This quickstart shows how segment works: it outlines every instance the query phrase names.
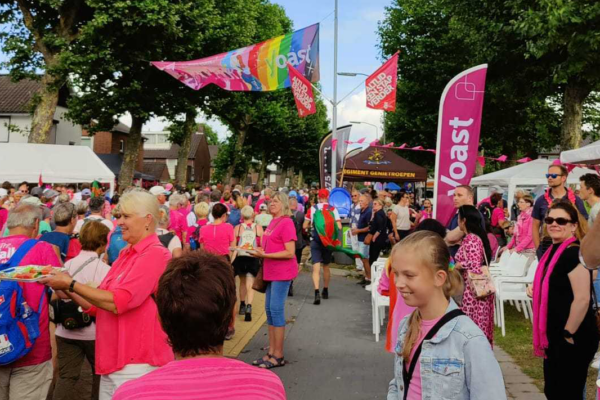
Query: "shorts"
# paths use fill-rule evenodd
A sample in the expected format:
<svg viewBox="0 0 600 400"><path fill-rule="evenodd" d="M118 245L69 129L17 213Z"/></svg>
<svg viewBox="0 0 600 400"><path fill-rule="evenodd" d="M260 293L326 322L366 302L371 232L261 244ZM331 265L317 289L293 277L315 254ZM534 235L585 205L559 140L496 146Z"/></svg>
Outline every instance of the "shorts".
<svg viewBox="0 0 600 400"><path fill-rule="evenodd" d="M365 243L360 241L358 243L358 251L363 257L360 258L363 259L369 259L370 245L363 244Z"/></svg>
<svg viewBox="0 0 600 400"><path fill-rule="evenodd" d="M252 276L256 277L260 268L259 260L255 258L251 257L242 256L240 257L236 257L233 262L234 272L235 275L244 277L248 274L251 274Z"/></svg>
<svg viewBox="0 0 600 400"><path fill-rule="evenodd" d="M327 265L331 263L332 255L332 251L328 250L322 245L320 241L316 240L311 240L310 248L311 250L311 256L313 264L318 263L322 264Z"/></svg>

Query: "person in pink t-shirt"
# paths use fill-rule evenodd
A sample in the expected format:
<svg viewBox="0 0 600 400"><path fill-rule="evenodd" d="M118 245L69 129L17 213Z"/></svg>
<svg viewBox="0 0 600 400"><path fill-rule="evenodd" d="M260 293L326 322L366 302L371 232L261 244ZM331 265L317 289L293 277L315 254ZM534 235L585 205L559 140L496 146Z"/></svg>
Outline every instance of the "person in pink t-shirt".
<svg viewBox="0 0 600 400"><path fill-rule="evenodd" d="M156 197L148 193L134 189L121 197L119 204L121 215L119 222L124 240L130 244L120 252L119 256L98 288L85 285L65 273L57 273L41 281L47 285L66 294L75 301L88 313L96 316L96 373L101 375L99 400L110 400L117 388L125 382L143 375L173 360L173 353L167 342L167 338L159 322L156 305L152 297L156 291L159 279L165 270L171 254L160 242L155 232L159 213L159 205Z"/></svg>
<svg viewBox="0 0 600 400"><path fill-rule="evenodd" d="M252 367L240 361L223 357L223 347L229 321L233 318L236 295L235 281L228 264L221 257L204 252L192 252L171 261L159 282L156 299L160 320L175 354L175 360L160 368L142 377L123 384L114 395L113 400L164 400L168 399L187 400L261 400L265 399L278 400L286 399L285 389L280 379L274 373Z"/></svg>
<svg viewBox="0 0 600 400"><path fill-rule="evenodd" d="M227 217L227 207L220 203L215 203L212 208L212 215L214 219L213 223L201 227L199 240L203 250L216 255L223 256L230 260L233 252L229 249L235 245L234 229L232 225L226 223Z"/></svg>
<svg viewBox="0 0 600 400"><path fill-rule="evenodd" d="M265 306L269 328L269 353L262 358L255 360L253 364L266 369L285 366L285 361L283 352L286 320L285 315L285 303L291 282L298 276L298 265L295 254L295 244L297 240L295 224L291 218L288 196L278 191L271 199L269 205L269 210L273 218L269 225L263 234L261 248L256 249L254 253L256 257L263 258L263 279L268 282L266 291Z"/></svg>
<svg viewBox="0 0 600 400"><path fill-rule="evenodd" d="M22 287L25 300L32 309L40 314L39 323L40 335L29 353L14 363L0 367L0 398L11 400L37 400L46 398L52 379L53 374L51 345L49 327L48 302L40 298L47 295L46 288L40 283L23 283ZM39 229L39 223L42 218L40 207L24 204L18 206L11 211L6 224L10 235L0 239L0 263L7 263L19 247L28 240L36 237ZM44 242L37 242L22 259L19 265L49 265L57 267L62 264L51 244ZM41 310L36 309L41 303Z"/></svg>
<svg viewBox="0 0 600 400"><path fill-rule="evenodd" d="M169 231L171 231L177 235L182 243L186 243L187 235L187 222L186 217L182 214L180 210L184 207L188 199L183 195L176 193L169 198L169 205L170 211L169 216L170 222L169 227Z"/></svg>

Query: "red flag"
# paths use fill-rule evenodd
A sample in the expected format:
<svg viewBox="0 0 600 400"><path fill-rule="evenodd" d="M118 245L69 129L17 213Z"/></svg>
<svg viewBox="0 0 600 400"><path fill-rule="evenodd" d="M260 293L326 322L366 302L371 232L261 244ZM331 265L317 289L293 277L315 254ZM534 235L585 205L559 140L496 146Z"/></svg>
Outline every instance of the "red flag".
<svg viewBox="0 0 600 400"><path fill-rule="evenodd" d="M38 182L38 186L41 187L43 186L42 173L40 173Z"/></svg>
<svg viewBox="0 0 600 400"><path fill-rule="evenodd" d="M378 109L386 111L395 111L396 106L397 73L398 57L397 51L389 60L370 76L366 79L366 92L367 108Z"/></svg>
<svg viewBox="0 0 600 400"><path fill-rule="evenodd" d="M316 113L316 108L311 83L288 62L288 67L290 84L298 111L298 114L300 118Z"/></svg>

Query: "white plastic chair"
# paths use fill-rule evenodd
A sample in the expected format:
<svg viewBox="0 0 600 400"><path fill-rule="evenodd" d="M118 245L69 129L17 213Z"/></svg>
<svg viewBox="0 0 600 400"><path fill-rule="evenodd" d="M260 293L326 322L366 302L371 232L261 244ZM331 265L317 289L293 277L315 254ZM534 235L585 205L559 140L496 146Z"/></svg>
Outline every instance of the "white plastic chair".
<svg viewBox="0 0 600 400"><path fill-rule="evenodd" d="M508 276L521 277L525 275L526 271L526 267L530 260L527 256L521 255L515 252L515 253L511 255L507 265L504 267L496 268L490 267L490 272L493 277L500 276Z"/></svg>
<svg viewBox="0 0 600 400"><path fill-rule="evenodd" d="M523 311L526 318L533 321L532 303L532 299L527 296L526 291L527 285L533 283L538 264L536 259L531 265L525 277L499 277L495 280L497 291L496 293L497 323L501 328L503 337L505 334L504 307L504 301L515 301L518 305L520 301L523 305Z"/></svg>
<svg viewBox="0 0 600 400"><path fill-rule="evenodd" d="M378 264L377 262L372 265L371 278L372 285L371 290L372 312L373 333L375 336L376 342L379 342L379 336L381 332L381 326L383 325L385 314L385 307L390 307L390 302L389 297L380 295L377 289L385 264Z"/></svg>
<svg viewBox="0 0 600 400"><path fill-rule="evenodd" d="M509 258L510 258L512 254L507 251L504 251L497 262L491 262L490 264L490 268L499 268L504 267L508 264Z"/></svg>

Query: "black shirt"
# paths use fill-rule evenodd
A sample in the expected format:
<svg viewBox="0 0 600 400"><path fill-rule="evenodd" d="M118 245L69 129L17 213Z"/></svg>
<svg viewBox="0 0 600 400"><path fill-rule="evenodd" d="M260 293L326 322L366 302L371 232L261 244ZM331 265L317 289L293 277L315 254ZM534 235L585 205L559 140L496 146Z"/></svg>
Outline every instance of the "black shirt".
<svg viewBox="0 0 600 400"><path fill-rule="evenodd" d="M549 342L560 340L564 340L564 330L570 313L570 309L574 298L573 290L568 275L572 271L579 265L579 246L571 246L562 253L553 270L550 279L549 285L547 329L547 334ZM592 307L592 301L590 298L590 304L586 315L578 330L574 334L574 341L577 343L588 343L593 346L597 347L598 335L595 318ZM543 267L546 275L547 266L561 244L553 244L550 256L547 262ZM590 284L592 279L590 270Z"/></svg>
<svg viewBox="0 0 600 400"><path fill-rule="evenodd" d="M369 233L374 234L379 231L379 235L374 242L379 245L385 244L387 239L387 216L383 210L378 210L374 215L372 220L370 224L370 228Z"/></svg>

